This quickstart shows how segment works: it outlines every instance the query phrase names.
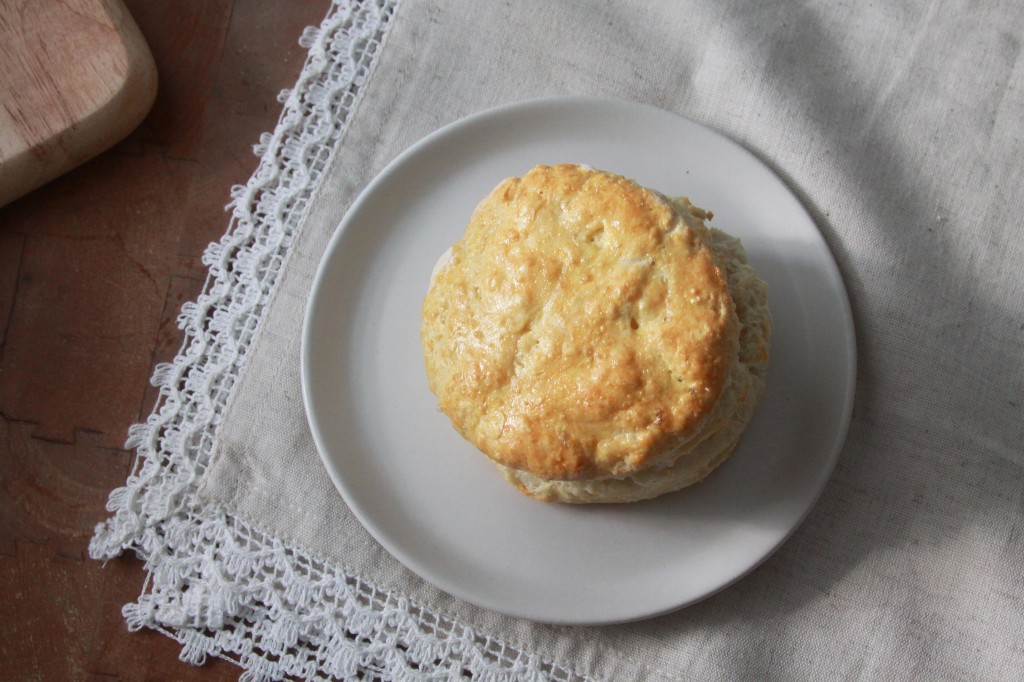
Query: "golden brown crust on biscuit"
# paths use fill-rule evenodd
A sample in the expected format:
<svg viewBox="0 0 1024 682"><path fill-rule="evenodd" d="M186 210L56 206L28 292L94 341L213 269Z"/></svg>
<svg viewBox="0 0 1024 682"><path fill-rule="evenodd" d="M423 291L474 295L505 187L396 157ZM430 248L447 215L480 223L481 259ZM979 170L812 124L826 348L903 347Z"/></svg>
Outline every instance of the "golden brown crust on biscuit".
<svg viewBox="0 0 1024 682"><path fill-rule="evenodd" d="M712 255L703 221L658 194L619 176L574 165L539 166L520 178L505 180L477 207L461 240L453 246L448 265L439 269L423 305L422 337L429 384L457 431L497 463L546 479L569 480L624 476L661 463L701 429L724 390L737 358L739 326L725 276Z"/></svg>
<svg viewBox="0 0 1024 682"><path fill-rule="evenodd" d="M769 355L771 321L767 303L767 287L750 266L740 241L712 228L708 233L708 242L727 279L741 326L738 362L734 365L727 385L714 410L698 433L667 461L623 477L610 477L573 481L546 480L523 471L497 465L503 476L525 494L544 502L590 503L627 503L655 497L695 484L705 478L732 454L748 425L765 387L765 377ZM683 199L678 202L681 210L690 210L699 217L704 213Z"/></svg>

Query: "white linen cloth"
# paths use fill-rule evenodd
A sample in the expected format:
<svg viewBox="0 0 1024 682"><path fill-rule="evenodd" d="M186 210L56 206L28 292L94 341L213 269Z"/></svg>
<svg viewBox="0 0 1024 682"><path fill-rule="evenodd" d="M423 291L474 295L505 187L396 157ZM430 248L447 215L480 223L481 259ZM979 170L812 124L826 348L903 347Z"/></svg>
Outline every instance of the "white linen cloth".
<svg viewBox="0 0 1024 682"><path fill-rule="evenodd" d="M340 63L344 117L295 173L282 171L281 135L268 139L261 172L296 192L238 192L233 234L246 233L248 242L227 238L208 253L211 269L247 315L233 317L201 304L185 312L237 341L219 371L159 378L173 400L202 401L205 428L159 428L154 421L134 434L144 458L141 474L111 497L115 518L97 533L94 556L134 548L147 558L153 582L126 612L132 625L160 628L183 640L188 661L213 653L239 660L252 677L329 677L363 670L398 679L469 674L493 679L1015 679L1024 671L1024 533L1024 235L1024 61L1020 56L1024 17L1015 2L783 3L649 0L633 3L523 0L515 3L401 1L340 4L309 40L312 58L291 97L316 96L324 84L308 76ZM302 408L298 357L304 303L326 242L358 192L399 152L445 123L497 104L563 93L637 100L682 114L730 135L769 164L802 199L825 236L844 275L856 321L859 370L853 422L839 465L820 501L789 541L761 567L729 589L683 611L642 622L604 627L546 627L477 609L426 584L378 547L346 508L316 455ZM184 440L204 444L189 466L159 456ZM287 104L282 126L320 115L325 111ZM326 47L328 37L361 33L347 48ZM260 275L231 281L231 270Z"/></svg>

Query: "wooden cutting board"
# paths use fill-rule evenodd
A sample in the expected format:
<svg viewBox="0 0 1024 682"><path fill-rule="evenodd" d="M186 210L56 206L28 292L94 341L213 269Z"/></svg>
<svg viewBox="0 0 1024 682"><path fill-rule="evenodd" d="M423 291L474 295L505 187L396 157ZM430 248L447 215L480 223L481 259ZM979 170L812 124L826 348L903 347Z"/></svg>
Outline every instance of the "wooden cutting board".
<svg viewBox="0 0 1024 682"><path fill-rule="evenodd" d="M145 40L120 0L0 0L0 207L113 146L138 125L147 114L156 95L157 76L154 62Z"/></svg>

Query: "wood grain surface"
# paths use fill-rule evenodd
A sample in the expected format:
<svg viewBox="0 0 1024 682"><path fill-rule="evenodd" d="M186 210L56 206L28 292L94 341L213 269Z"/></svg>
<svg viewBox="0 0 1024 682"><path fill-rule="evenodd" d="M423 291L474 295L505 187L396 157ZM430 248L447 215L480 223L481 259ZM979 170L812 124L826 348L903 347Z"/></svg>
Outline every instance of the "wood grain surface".
<svg viewBox="0 0 1024 682"><path fill-rule="evenodd" d="M0 207L104 151L133 131L150 109L157 89L157 71L145 40L121 0L0 0Z"/></svg>
<svg viewBox="0 0 1024 682"><path fill-rule="evenodd" d="M105 518L108 491L124 482L133 458L123 447L129 425L146 419L156 396L148 381L155 363L172 359L182 339L174 321L182 304L200 293L205 273L200 254L226 230L230 185L244 183L257 165L251 150L261 132L273 130L280 112L277 93L295 83L306 53L296 42L305 26L318 24L328 9L328 1L129 0L125 3L151 49L159 74L159 89L151 112L134 133L107 152L0 209L0 655L0 680L236 680L242 670L216 659L199 669L178 661L179 646L167 636L151 632L128 633L120 608L138 596L145 576L139 559L126 557L103 564L86 557L93 527Z"/></svg>

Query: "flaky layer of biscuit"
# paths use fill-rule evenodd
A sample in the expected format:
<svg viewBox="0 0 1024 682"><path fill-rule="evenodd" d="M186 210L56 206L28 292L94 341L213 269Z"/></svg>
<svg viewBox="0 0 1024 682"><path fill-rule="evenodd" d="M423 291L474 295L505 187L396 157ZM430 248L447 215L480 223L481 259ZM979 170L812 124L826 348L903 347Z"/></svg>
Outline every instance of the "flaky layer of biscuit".
<svg viewBox="0 0 1024 682"><path fill-rule="evenodd" d="M453 246L448 264L439 268L423 304L422 338L429 385L457 431L499 464L543 479L578 480L625 476L666 463L702 429L718 403L736 362L740 328L726 279L707 243L708 232L701 219L660 195L619 176L574 165L539 166L522 177L504 181L477 207L462 239Z"/></svg>
<svg viewBox="0 0 1024 682"><path fill-rule="evenodd" d="M653 498L694 484L702 480L729 458L739 442L764 391L770 344L771 321L767 303L767 287L750 266L741 242L713 228L709 234L709 242L726 275L741 326L738 360L731 373L729 383L713 413L691 443L679 448L674 459L665 465L653 466L625 477L608 477L582 481L551 481L519 470L497 465L505 478L527 495L546 502L591 503L624 503Z"/></svg>

